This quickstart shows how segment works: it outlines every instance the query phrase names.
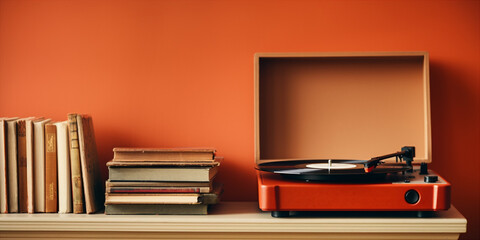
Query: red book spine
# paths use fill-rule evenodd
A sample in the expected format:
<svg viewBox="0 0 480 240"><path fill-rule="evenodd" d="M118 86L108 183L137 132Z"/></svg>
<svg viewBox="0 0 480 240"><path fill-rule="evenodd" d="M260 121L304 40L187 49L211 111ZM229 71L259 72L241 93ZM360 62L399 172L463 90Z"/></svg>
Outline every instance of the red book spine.
<svg viewBox="0 0 480 240"><path fill-rule="evenodd" d="M26 124L24 120L22 120L17 122L17 161L18 169L17 167L18 175L18 205L20 213L28 213L27 185L27 167L26 154L27 156L26 149Z"/></svg>
<svg viewBox="0 0 480 240"><path fill-rule="evenodd" d="M45 127L45 212L50 213L58 212L57 195L57 156L56 141L56 126L52 124L46 124Z"/></svg>

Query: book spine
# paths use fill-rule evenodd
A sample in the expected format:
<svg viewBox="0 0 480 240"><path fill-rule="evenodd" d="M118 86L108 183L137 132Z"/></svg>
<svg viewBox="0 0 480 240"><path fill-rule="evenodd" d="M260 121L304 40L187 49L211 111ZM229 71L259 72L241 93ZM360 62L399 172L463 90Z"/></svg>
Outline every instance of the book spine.
<svg viewBox="0 0 480 240"><path fill-rule="evenodd" d="M31 120L27 120L26 123L26 161L27 167L26 165L27 175L27 212L30 213L34 213L34 166L33 161L34 155L33 157L34 152L33 145L33 123Z"/></svg>
<svg viewBox="0 0 480 240"><path fill-rule="evenodd" d="M33 122L34 130L33 134L34 140L34 157L33 161L34 173L34 212L45 212L45 147L44 134L45 128L45 124L51 120L48 119L40 121Z"/></svg>
<svg viewBox="0 0 480 240"><path fill-rule="evenodd" d="M0 213L8 213L8 207L7 186L7 132L7 128L5 120L0 120Z"/></svg>
<svg viewBox="0 0 480 240"><path fill-rule="evenodd" d="M114 157L112 161L134 161L132 162L141 161L193 161L206 162L210 162L214 160L214 154L211 152L151 152L136 151L128 152L120 152L116 151L118 152L114 152Z"/></svg>
<svg viewBox="0 0 480 240"><path fill-rule="evenodd" d="M207 193L202 195L202 204L207 204L211 205L216 204L219 202L220 198L220 193Z"/></svg>
<svg viewBox="0 0 480 240"><path fill-rule="evenodd" d="M89 182L89 172L87 164L88 164L88 160L86 155L86 151L88 151L85 146L84 126L83 121L83 117L79 114L77 117L78 142L79 147L80 159L80 165L81 169L83 186L84 191L85 207L86 213L91 213L92 209L92 184L94 183Z"/></svg>
<svg viewBox="0 0 480 240"><path fill-rule="evenodd" d="M68 125L67 121L55 123L57 127L57 158L58 180L58 205L59 213L72 213L72 199L70 167L69 149L68 138Z"/></svg>
<svg viewBox="0 0 480 240"><path fill-rule="evenodd" d="M17 137L17 160L18 182L18 212L22 213L26 213L28 210L27 185L27 163L26 156L27 158L26 147L26 125L25 120L19 120L16 127Z"/></svg>
<svg viewBox="0 0 480 240"><path fill-rule="evenodd" d="M71 161L71 173L72 183L73 213L83 213L84 211L83 187L82 180L80 160L79 143L78 139L77 118L77 114L68 114L69 134L70 159Z"/></svg>
<svg viewBox="0 0 480 240"><path fill-rule="evenodd" d="M158 204L154 205L136 204L121 204L117 205L105 205L105 214L110 215L157 215L161 214L168 215L174 214L175 215L206 215L207 213L208 205L202 204Z"/></svg>
<svg viewBox="0 0 480 240"><path fill-rule="evenodd" d="M92 118L88 115L78 115L77 120L78 138L79 140L81 168L84 190L86 213L93 213L103 207L104 203L103 197L105 193L101 184L100 183L100 175L98 161L98 157L94 132Z"/></svg>
<svg viewBox="0 0 480 240"><path fill-rule="evenodd" d="M46 124L45 127L45 189L45 212L50 213L58 212L57 197L57 163L56 130L56 126L52 124Z"/></svg>
<svg viewBox="0 0 480 240"><path fill-rule="evenodd" d="M10 213L18 213L18 179L17 170L18 172L17 165L17 152L16 129L16 121L7 121L8 129L7 135L8 141L7 143L8 147L7 153L8 155L7 167L8 169L7 173L8 177L8 204Z"/></svg>
<svg viewBox="0 0 480 240"><path fill-rule="evenodd" d="M170 189L166 188L160 189L149 189L129 188L107 188L106 194L107 193L199 193L201 192L199 188L184 188L178 189L174 188Z"/></svg>
<svg viewBox="0 0 480 240"><path fill-rule="evenodd" d="M200 204L202 200L200 194L187 194L189 193L181 194L175 194L168 193L164 194L106 194L105 201L105 205L116 204Z"/></svg>
<svg viewBox="0 0 480 240"><path fill-rule="evenodd" d="M177 168L179 167L171 168L159 168L137 167L113 167L109 166L109 179L112 181L150 181L185 182L209 182L213 177L216 172L218 167L210 168Z"/></svg>

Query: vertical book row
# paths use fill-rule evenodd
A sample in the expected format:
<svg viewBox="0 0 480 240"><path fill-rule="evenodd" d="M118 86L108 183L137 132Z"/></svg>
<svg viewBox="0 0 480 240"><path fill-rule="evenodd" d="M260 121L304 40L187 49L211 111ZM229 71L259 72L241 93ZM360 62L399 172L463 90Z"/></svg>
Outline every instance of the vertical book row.
<svg viewBox="0 0 480 240"><path fill-rule="evenodd" d="M98 159L92 119L90 115L68 114L68 121L54 122L50 119L33 117L23 118L0 118L0 213L92 213L98 211L103 206L103 192L98 165Z"/></svg>

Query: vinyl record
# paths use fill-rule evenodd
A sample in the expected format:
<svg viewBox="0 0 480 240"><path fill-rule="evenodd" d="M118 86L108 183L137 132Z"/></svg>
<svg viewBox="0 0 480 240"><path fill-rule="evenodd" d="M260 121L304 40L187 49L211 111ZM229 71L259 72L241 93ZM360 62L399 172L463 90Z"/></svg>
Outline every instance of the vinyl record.
<svg viewBox="0 0 480 240"><path fill-rule="evenodd" d="M279 161L267 162L256 165L258 170L280 174L286 177L305 180L336 181L365 180L371 180L384 178L387 173L392 173L405 171L411 168L403 164L379 164L372 172L367 173L364 168L365 160L350 160L328 159L324 159L322 160L299 160Z"/></svg>

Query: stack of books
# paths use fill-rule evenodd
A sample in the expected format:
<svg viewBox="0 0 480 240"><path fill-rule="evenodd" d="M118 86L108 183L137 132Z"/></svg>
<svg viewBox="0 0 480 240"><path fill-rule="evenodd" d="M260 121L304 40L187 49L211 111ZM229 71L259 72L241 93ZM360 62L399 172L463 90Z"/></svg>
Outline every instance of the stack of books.
<svg viewBox="0 0 480 240"><path fill-rule="evenodd" d="M208 206L218 202L222 189L221 184L214 184L214 178L217 173L222 158L215 156L215 149L198 149L188 148L162 149L114 148L114 160L108 162L109 178L106 183L105 212L107 214L207 214Z"/></svg>
<svg viewBox="0 0 480 240"><path fill-rule="evenodd" d="M91 116L78 114L68 114L68 121L54 122L50 119L33 117L23 118L0 118L0 213L93 213L103 208L104 194L100 177L97 152L92 119Z"/></svg>

